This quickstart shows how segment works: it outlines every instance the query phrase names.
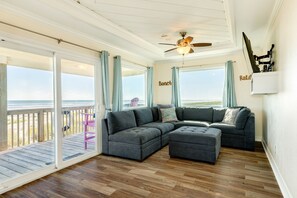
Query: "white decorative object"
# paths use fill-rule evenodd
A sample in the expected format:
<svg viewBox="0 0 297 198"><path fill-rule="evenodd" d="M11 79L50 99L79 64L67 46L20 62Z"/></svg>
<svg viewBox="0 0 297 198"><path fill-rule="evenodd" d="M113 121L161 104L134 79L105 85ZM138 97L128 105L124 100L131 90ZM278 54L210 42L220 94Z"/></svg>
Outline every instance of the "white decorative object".
<svg viewBox="0 0 297 198"><path fill-rule="evenodd" d="M255 73L252 75L251 86L251 93L252 95L263 94L273 94L278 92L278 73L276 72L264 72L262 73Z"/></svg>

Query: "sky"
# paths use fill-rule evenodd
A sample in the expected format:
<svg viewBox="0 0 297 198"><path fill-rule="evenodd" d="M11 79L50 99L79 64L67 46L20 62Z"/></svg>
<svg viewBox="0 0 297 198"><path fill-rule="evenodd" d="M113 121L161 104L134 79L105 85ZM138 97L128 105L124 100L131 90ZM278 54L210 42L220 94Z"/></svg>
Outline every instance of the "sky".
<svg viewBox="0 0 297 198"><path fill-rule="evenodd" d="M8 76L7 80L8 92L8 100L53 100L53 72L49 71L40 70L13 66L8 66L7 70ZM67 74L62 74L62 100L94 100L94 79L91 77L82 76Z"/></svg>
<svg viewBox="0 0 297 198"><path fill-rule="evenodd" d="M145 100L145 74L141 74L143 75L129 76L127 76L122 78L123 94L123 100L130 100L136 97L137 97L141 100Z"/></svg>
<svg viewBox="0 0 297 198"><path fill-rule="evenodd" d="M39 70L21 67L12 66L8 66L8 100L53 100L53 72L49 71ZM67 74L62 74L62 100L94 100L94 79L91 77ZM145 74L142 75L123 77L123 96L124 100L130 100L137 97L141 100L145 100Z"/></svg>
<svg viewBox="0 0 297 198"><path fill-rule="evenodd" d="M50 71L46 71L20 67L8 66L8 100L53 100L53 73ZM206 70L202 70L187 72L180 72L180 80L181 100L221 100L222 98L224 82L224 69ZM62 100L94 100L94 78L90 77L67 74L62 74ZM137 97L141 100L145 100L145 75L133 76L123 77L123 100L130 100Z"/></svg>
<svg viewBox="0 0 297 198"><path fill-rule="evenodd" d="M181 100L201 100L205 101L216 100L222 100L223 94L224 79L225 77L224 68L221 69L205 70L190 71L192 72L186 71L180 71L180 84Z"/></svg>

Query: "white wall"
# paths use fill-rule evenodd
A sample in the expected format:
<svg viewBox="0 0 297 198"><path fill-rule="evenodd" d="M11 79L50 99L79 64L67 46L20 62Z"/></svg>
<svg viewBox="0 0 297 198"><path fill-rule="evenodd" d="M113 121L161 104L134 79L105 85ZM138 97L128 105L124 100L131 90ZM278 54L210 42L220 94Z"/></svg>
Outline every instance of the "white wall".
<svg viewBox="0 0 297 198"><path fill-rule="evenodd" d="M297 197L297 118L296 114L297 110L297 80L296 76L297 72L297 28L296 24L297 14L297 1L290 1L284 1L277 18L270 33L271 33L268 39L267 48L273 43L275 44L274 54L276 65L276 69L279 73L279 93L274 95L265 96L263 100L264 107L263 118L263 124L264 130L263 135L269 151L276 166L276 171L278 171L281 177L279 181L285 181L281 185L285 196L288 196Z"/></svg>
<svg viewBox="0 0 297 198"><path fill-rule="evenodd" d="M185 60L184 66L191 66L207 64L215 64L220 63L224 64L226 61L230 60L237 61L234 64L235 85L237 101L238 105L242 106L246 106L250 108L255 114L256 118L256 140L261 142L262 136L262 96L254 96L250 95L250 80L242 81L239 80L239 75L247 75L248 71L246 63L242 51L237 51L230 54L226 54L221 56L202 59L190 60ZM181 60L179 61L160 61L155 63L154 78L154 90L155 88L154 103L157 104L171 104L171 86L159 86L158 81L170 81L172 73L171 72L171 68L174 66L181 66Z"/></svg>

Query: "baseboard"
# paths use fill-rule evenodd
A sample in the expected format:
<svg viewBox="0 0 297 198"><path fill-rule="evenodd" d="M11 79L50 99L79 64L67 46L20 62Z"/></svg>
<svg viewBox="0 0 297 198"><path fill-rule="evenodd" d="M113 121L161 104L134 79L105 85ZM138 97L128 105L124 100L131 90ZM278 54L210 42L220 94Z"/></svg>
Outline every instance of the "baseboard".
<svg viewBox="0 0 297 198"><path fill-rule="evenodd" d="M256 137L255 140L256 141L262 142L262 137L260 136L258 137Z"/></svg>
<svg viewBox="0 0 297 198"><path fill-rule="evenodd" d="M265 142L266 141L262 141L262 144L265 152L268 158L270 164L272 168L274 174L276 178L276 179L281 191L284 198L293 198L293 197L288 188L283 178L275 161L270 151Z"/></svg>

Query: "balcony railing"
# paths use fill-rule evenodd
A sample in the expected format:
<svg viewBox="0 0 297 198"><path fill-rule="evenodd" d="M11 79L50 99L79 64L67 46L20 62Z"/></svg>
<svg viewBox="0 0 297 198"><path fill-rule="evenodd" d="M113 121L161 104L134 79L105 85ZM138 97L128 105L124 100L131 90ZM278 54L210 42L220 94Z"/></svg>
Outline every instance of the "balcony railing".
<svg viewBox="0 0 297 198"><path fill-rule="evenodd" d="M36 108L34 109L10 110L7 111L7 116L8 148L14 148L40 142L48 141L54 139L53 123L54 125L54 110L51 108ZM83 132L83 127L84 113L94 113L94 106L81 106L77 107L68 107L62 108L62 128L60 132L63 133L63 136L67 136L77 134Z"/></svg>

